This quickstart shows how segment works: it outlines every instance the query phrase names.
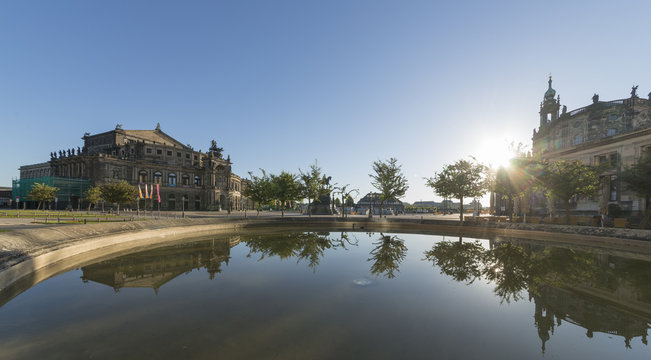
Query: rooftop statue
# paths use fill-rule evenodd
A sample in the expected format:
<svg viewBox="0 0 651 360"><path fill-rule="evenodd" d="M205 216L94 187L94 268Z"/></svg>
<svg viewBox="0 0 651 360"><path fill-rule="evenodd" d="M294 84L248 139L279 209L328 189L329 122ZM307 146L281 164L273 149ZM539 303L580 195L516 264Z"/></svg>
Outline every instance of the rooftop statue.
<svg viewBox="0 0 651 360"><path fill-rule="evenodd" d="M599 95L595 93L593 97L592 98L593 103L597 103L599 100Z"/></svg>
<svg viewBox="0 0 651 360"><path fill-rule="evenodd" d="M211 147L210 145L209 151L215 154L218 158L222 158L222 153L224 149L220 147L217 146L217 144L215 140L212 140L211 143Z"/></svg>
<svg viewBox="0 0 651 360"><path fill-rule="evenodd" d="M637 90L639 85L635 86L633 86L631 92L631 96L633 97L637 97Z"/></svg>

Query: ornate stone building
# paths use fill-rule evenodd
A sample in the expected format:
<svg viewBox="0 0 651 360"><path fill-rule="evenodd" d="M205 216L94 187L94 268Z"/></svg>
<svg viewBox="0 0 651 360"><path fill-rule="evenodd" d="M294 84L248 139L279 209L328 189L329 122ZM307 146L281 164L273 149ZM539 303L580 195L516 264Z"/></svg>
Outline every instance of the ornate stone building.
<svg viewBox="0 0 651 360"><path fill-rule="evenodd" d="M231 160L222 156L223 149L218 147L214 139L208 152L195 151L191 146L185 145L163 132L158 124L155 130L124 130L119 124L114 130L94 135L87 133L83 136L84 144L83 148L71 149L50 153L50 161L40 164L21 166L20 171L21 181L36 178L77 179L90 180L94 185L123 180L140 187L145 194L145 184L150 189L160 186L160 209L165 210L189 210L226 209L239 210L253 207L241 195L243 180L231 171ZM70 207L77 208L80 194L68 198ZM148 207L158 208L157 196L153 195L154 201L147 202ZM141 199L141 210L145 204Z"/></svg>
<svg viewBox="0 0 651 360"><path fill-rule="evenodd" d="M623 168L637 162L644 152L651 151L651 92L646 99L638 97L637 86L632 88L631 97L609 101L601 101L598 94L594 94L591 104L568 112L567 107L560 104L560 97L552 87L552 80L550 75L547 89L540 107L540 127L533 131L533 154L549 160L579 160L586 164L596 165L605 164L609 167L602 173L603 185L601 195L595 198L578 200L572 212L579 213L594 214L607 208L608 204L617 204L626 213L635 214L643 210L644 202L628 191L617 177Z"/></svg>

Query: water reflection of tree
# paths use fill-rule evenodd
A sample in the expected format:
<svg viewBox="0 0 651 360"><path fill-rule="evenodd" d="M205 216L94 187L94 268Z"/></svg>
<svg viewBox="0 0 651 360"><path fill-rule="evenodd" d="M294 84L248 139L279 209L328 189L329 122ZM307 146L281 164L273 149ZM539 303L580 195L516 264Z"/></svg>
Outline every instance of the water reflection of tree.
<svg viewBox="0 0 651 360"><path fill-rule="evenodd" d="M407 248L404 243L404 241L396 236L391 236L380 234L380 239L372 244L376 246L370 253L371 257L366 261L373 261L371 268L371 273L377 276L382 275L390 279L395 277L401 263L406 257Z"/></svg>
<svg viewBox="0 0 651 360"><path fill-rule="evenodd" d="M425 259L431 261L440 268L442 273L452 277L456 281L471 284L482 275L482 267L485 250L478 241L464 243L461 236L458 242L444 241L438 243L429 251L425 252Z"/></svg>
<svg viewBox="0 0 651 360"><path fill-rule="evenodd" d="M469 284L482 277L495 283L494 293L499 297L501 302L517 301L523 298L523 292L527 290L537 293L541 286L571 286L592 281L596 273L596 268L594 260L590 254L578 252L569 249L553 248L548 248L541 252L532 252L511 242L499 244L491 249L486 249L477 241L464 243L461 237L457 242L445 241L439 242L429 251L425 252L425 258L441 269L441 273L451 276L455 280Z"/></svg>
<svg viewBox="0 0 651 360"><path fill-rule="evenodd" d="M534 318L544 353L546 342L556 327L564 320L586 328L589 338L596 331L625 337L625 347L630 347L630 339L641 335L643 344L647 344L646 336L647 322L625 310L620 310L599 300L582 296L575 289L589 288L606 290L620 298L619 291L629 291L631 285L635 286L637 301L644 301L651 288L648 282L651 270L647 262L633 259L613 258L599 266L597 259L607 260L599 255L558 247L548 247L535 251L531 245L522 246L509 242L496 244L490 249L483 248L478 241L463 243L461 237L458 242L444 241L435 244L431 250L425 252L425 258L441 269L441 273L451 276L454 280L470 284L477 279L483 278L494 283L494 292L502 302L518 301L524 298L525 290L536 305Z"/></svg>
<svg viewBox="0 0 651 360"><path fill-rule="evenodd" d="M319 264L327 249L334 249L338 248L345 249L350 245L356 246L358 241L350 239L348 234L342 232L339 238L331 237L329 232L306 232L302 233L290 233L275 235L264 235L253 237L243 242L249 247L249 252L248 257L255 253L261 254L259 260L263 260L266 257L272 257L276 256L282 259L292 258L296 258L297 262L306 261L311 269L315 272Z"/></svg>

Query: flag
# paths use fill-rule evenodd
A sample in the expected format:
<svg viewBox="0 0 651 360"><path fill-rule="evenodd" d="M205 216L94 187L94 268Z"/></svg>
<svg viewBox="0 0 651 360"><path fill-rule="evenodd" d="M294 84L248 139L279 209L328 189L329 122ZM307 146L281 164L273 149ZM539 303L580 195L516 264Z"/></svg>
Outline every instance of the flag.
<svg viewBox="0 0 651 360"><path fill-rule="evenodd" d="M157 196L158 203L162 202L161 201L159 189L159 184L156 184Z"/></svg>
<svg viewBox="0 0 651 360"><path fill-rule="evenodd" d="M150 198L149 192L148 190L148 186L149 185L145 184L145 198L148 198L146 199Z"/></svg>
<svg viewBox="0 0 651 360"><path fill-rule="evenodd" d="M143 197L142 191L140 185L138 185L139 198L142 199Z"/></svg>

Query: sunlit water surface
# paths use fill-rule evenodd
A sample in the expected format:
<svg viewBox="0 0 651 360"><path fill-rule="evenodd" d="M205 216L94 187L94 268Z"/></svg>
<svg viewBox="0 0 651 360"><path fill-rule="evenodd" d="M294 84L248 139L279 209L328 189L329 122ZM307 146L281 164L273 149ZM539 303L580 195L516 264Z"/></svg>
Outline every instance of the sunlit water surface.
<svg viewBox="0 0 651 360"><path fill-rule="evenodd" d="M0 359L82 358L105 359L227 359L562 359L651 359L647 338L651 309L651 264L646 257L596 249L575 250L562 246L522 241L512 243L426 235L347 233L295 233L287 234L221 238L169 246L107 260L62 274L27 290L0 308Z"/></svg>

